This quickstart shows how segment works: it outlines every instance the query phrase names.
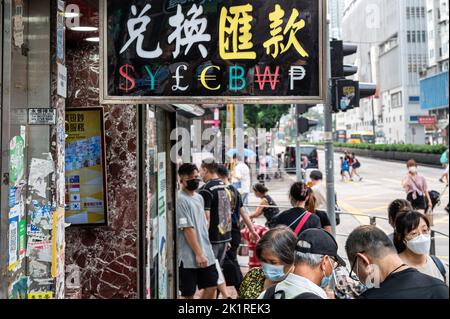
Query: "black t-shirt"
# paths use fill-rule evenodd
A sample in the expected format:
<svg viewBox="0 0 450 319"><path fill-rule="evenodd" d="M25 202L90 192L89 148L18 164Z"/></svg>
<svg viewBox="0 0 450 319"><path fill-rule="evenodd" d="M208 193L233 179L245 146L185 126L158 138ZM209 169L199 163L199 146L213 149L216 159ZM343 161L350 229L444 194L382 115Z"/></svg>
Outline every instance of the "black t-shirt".
<svg viewBox="0 0 450 319"><path fill-rule="evenodd" d="M199 194L204 198L205 210L210 210L210 216L209 239L214 244L227 242L231 240L231 236L232 218L233 208L230 201L229 192L227 192L227 186L219 179L215 179L207 182L199 191Z"/></svg>
<svg viewBox="0 0 450 319"><path fill-rule="evenodd" d="M322 227L331 226L331 223L327 214L325 211L317 210L316 209L315 214L319 217Z"/></svg>
<svg viewBox="0 0 450 319"><path fill-rule="evenodd" d="M380 288L369 289L359 296L360 299L449 299L449 288L440 280L424 274L413 268L408 268L408 269L392 274L385 279L380 285Z"/></svg>
<svg viewBox="0 0 450 319"><path fill-rule="evenodd" d="M267 221L266 224L267 227L272 226L271 220L272 222L273 217L279 214L279 208L277 207L266 207L264 208L263 209L263 214ZM264 197L267 201L268 202L268 206L277 206L275 202L269 195L265 195Z"/></svg>
<svg viewBox="0 0 450 319"><path fill-rule="evenodd" d="M302 208L293 208L276 215L271 221L271 227L275 227L279 225L284 225L289 226L294 232L301 219L300 217L306 210ZM321 228L320 218L316 215L312 214L308 219L302 228L298 236L302 232L307 229L314 228Z"/></svg>
<svg viewBox="0 0 450 319"><path fill-rule="evenodd" d="M233 227L238 226L240 218L240 210L243 206L242 196L239 192L233 185L229 184L227 187L229 191L229 195L231 198L231 206L233 211L232 218Z"/></svg>

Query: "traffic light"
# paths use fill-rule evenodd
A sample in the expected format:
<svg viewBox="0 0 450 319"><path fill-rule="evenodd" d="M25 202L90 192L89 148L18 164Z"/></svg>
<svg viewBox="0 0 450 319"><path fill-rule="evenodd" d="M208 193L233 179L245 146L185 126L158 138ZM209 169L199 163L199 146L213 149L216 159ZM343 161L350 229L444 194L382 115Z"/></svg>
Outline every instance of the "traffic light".
<svg viewBox="0 0 450 319"><path fill-rule="evenodd" d="M318 125L318 121L311 120L307 118L303 117L299 117L297 120L297 134L299 135L303 134L307 132L313 127L317 126Z"/></svg>
<svg viewBox="0 0 450 319"><path fill-rule="evenodd" d="M299 116L308 112L310 108L314 107L317 105L300 104L296 104L295 107L296 115L295 115L297 127L297 131L298 135L303 134L309 131L311 127L317 126L318 122L316 121L310 120L306 118Z"/></svg>
<svg viewBox="0 0 450 319"><path fill-rule="evenodd" d="M310 108L315 107L316 105L298 104L295 105L296 109L296 112L297 116L300 115L304 114L308 112Z"/></svg>
<svg viewBox="0 0 450 319"><path fill-rule="evenodd" d="M360 99L362 99L370 97L376 95L377 91L377 87L376 84L370 83L359 83L359 91Z"/></svg>
<svg viewBox="0 0 450 319"><path fill-rule="evenodd" d="M343 78L352 75L356 74L358 71L358 67L344 64L344 60L345 56L352 55L356 53L358 48L357 45L346 43L340 40L333 40L330 42L331 54L331 75L333 79Z"/></svg>
<svg viewBox="0 0 450 319"><path fill-rule="evenodd" d="M333 89L335 90L333 96L333 111L337 112L341 111L346 112L347 110L359 107L360 94L359 87L359 83L356 81L344 79L342 80L338 80L336 81Z"/></svg>

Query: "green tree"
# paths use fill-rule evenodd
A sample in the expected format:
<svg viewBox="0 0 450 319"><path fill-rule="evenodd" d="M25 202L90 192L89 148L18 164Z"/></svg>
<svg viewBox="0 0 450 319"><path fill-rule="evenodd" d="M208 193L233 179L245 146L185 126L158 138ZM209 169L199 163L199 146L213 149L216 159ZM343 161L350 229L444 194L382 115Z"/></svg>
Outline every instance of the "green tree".
<svg viewBox="0 0 450 319"><path fill-rule="evenodd" d="M245 105L244 110L244 114L245 122L248 126L256 129L259 128L264 128L268 130L276 127L277 123L281 117L289 112L290 105L263 105L258 104L254 105Z"/></svg>

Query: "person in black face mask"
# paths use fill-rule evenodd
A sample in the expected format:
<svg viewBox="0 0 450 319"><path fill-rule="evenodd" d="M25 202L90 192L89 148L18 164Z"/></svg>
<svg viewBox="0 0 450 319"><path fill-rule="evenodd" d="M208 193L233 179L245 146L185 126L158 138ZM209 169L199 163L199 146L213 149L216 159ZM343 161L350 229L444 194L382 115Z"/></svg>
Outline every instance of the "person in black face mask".
<svg viewBox="0 0 450 319"><path fill-rule="evenodd" d="M179 268L179 287L182 297L192 300L197 288L204 291L201 296L202 299L211 299L215 298L216 290L218 279L218 272L216 268L214 253L209 239L208 226L208 221L205 214L204 201L202 197L195 191L199 188L200 180L199 171L195 165L187 163L180 166L178 171L181 190L177 193L176 208L178 251L178 256L177 264Z"/></svg>

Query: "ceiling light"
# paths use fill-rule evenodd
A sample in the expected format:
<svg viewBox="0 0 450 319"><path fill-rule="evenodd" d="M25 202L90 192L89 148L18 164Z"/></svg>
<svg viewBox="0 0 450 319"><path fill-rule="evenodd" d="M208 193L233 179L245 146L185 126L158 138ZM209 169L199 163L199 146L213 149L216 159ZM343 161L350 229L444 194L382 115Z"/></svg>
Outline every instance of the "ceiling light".
<svg viewBox="0 0 450 319"><path fill-rule="evenodd" d="M87 32L98 31L98 28L97 27L85 26L80 26L76 27L73 27L69 29L73 31Z"/></svg>
<svg viewBox="0 0 450 319"><path fill-rule="evenodd" d="M99 37L88 37L90 38L86 38L85 41L92 42L99 42Z"/></svg>

